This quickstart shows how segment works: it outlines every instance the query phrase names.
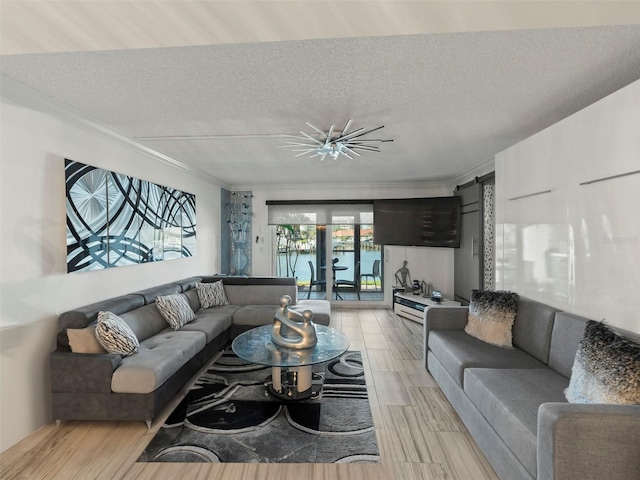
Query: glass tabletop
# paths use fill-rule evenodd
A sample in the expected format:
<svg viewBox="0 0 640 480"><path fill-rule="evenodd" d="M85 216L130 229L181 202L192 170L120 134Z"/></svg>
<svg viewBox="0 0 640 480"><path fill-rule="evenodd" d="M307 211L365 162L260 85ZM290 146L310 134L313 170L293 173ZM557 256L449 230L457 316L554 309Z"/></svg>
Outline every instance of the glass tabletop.
<svg viewBox="0 0 640 480"><path fill-rule="evenodd" d="M273 343L271 337L272 325L266 325L244 332L234 339L231 346L237 356L247 361L268 366L293 367L317 364L331 360L339 356L349 348L349 340L343 333L331 327L315 324L318 342L312 349L294 349L281 347Z"/></svg>

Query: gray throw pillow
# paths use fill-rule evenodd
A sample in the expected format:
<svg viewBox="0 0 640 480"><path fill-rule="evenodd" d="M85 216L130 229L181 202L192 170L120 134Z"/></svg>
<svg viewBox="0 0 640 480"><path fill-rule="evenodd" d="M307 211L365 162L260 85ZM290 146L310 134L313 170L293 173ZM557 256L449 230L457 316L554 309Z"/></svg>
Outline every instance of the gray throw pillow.
<svg viewBox="0 0 640 480"><path fill-rule="evenodd" d="M161 314L173 330L178 330L184 325L197 318L185 296L179 293L163 296L158 296L155 300L156 305Z"/></svg>
<svg viewBox="0 0 640 480"><path fill-rule="evenodd" d="M98 320L95 331L96 336L99 342L107 352L115 354L121 354L127 356L132 355L138 352L139 344L137 337L128 325L121 318L109 311L105 312L102 311L98 313Z"/></svg>
<svg viewBox="0 0 640 480"><path fill-rule="evenodd" d="M579 345L574 362L569 386L565 391L565 395L568 401L574 403L640 404L640 344L619 335L601 322L590 320L586 326L584 335Z"/></svg>
<svg viewBox="0 0 640 480"><path fill-rule="evenodd" d="M201 306L201 308L208 308L216 306L220 306L229 305L229 303L222 280L210 283L196 283L196 288Z"/></svg>
<svg viewBox="0 0 640 480"><path fill-rule="evenodd" d="M518 306L519 297L516 293L504 291L489 291L473 290L469 307L468 320L465 330L468 334L485 342L503 348L512 349L512 329Z"/></svg>

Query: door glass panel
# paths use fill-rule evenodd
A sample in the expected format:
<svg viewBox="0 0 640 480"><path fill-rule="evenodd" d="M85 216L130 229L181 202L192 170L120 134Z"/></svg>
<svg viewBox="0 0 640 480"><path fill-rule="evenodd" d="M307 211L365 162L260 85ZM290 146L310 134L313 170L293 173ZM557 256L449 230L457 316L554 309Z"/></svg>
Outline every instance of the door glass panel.
<svg viewBox="0 0 640 480"><path fill-rule="evenodd" d="M298 298L324 299L331 295L332 301L384 301L383 275L382 247L373 244L373 225L363 225L343 224L330 226L312 225L277 225L276 230L276 275L282 277L296 277L298 286ZM331 244L331 255L326 255ZM359 267L359 275L355 274Z"/></svg>

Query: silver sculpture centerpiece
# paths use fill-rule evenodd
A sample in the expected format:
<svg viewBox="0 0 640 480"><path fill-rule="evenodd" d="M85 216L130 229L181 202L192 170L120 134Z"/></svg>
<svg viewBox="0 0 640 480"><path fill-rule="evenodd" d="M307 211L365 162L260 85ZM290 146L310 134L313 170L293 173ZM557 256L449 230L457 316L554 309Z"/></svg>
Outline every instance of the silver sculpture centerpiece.
<svg viewBox="0 0 640 480"><path fill-rule="evenodd" d="M289 310L288 306L292 301L291 296L285 295L280 298L280 307L276 312L272 327L271 336L273 343L279 346L294 349L309 349L314 347L317 343L317 338L316 329L313 321L313 312L307 309L301 313L295 311Z"/></svg>

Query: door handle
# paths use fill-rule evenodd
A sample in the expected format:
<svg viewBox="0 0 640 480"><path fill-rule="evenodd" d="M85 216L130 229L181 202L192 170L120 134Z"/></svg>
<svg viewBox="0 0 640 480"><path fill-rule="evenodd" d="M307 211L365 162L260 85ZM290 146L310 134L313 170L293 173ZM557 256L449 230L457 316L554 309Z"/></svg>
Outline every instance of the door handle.
<svg viewBox="0 0 640 480"><path fill-rule="evenodd" d="M472 259L476 258L476 247L477 239L474 237L472 237L471 240L471 257Z"/></svg>

